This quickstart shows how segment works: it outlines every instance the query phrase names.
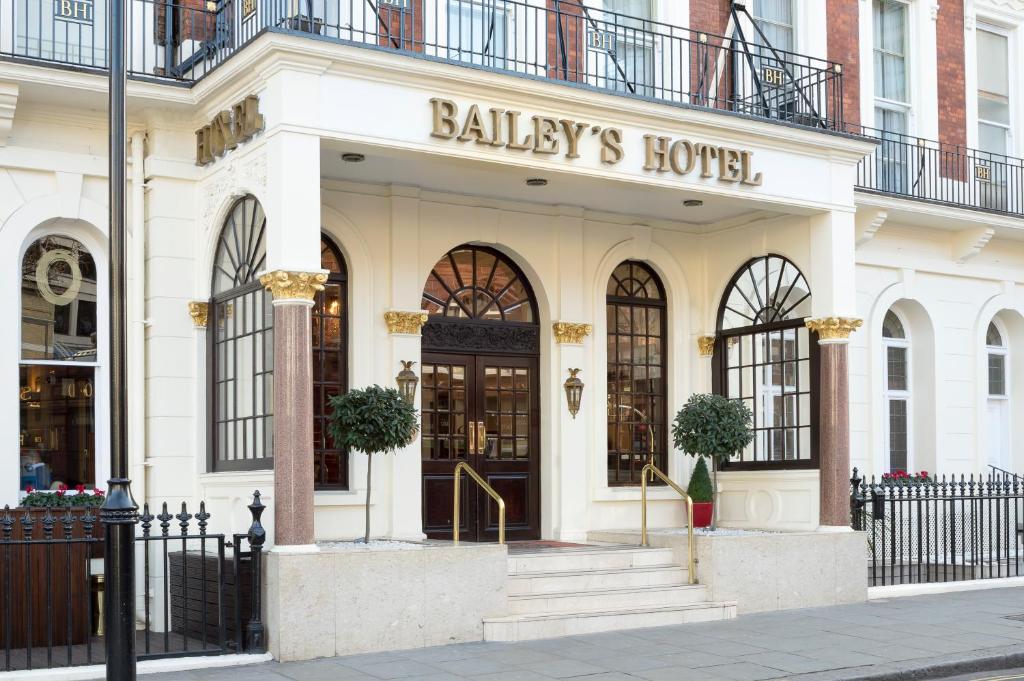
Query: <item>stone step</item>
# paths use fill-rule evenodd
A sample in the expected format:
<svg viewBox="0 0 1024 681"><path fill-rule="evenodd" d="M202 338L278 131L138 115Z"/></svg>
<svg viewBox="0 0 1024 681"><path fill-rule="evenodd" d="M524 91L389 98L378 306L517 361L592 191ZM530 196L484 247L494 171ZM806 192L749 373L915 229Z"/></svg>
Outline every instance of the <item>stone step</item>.
<svg viewBox="0 0 1024 681"><path fill-rule="evenodd" d="M673 560L672 549L659 549L624 547L593 548L588 546L589 550L571 551L555 551L517 554L509 555L508 562L510 575L530 574L544 572L579 571L595 569L617 569L671 564Z"/></svg>
<svg viewBox="0 0 1024 681"><path fill-rule="evenodd" d="M484 619L484 639L488 641L519 641L602 632L720 620L735 617L736 605L730 602L710 602L686 605L654 606L560 613L518 614Z"/></svg>
<svg viewBox="0 0 1024 681"><path fill-rule="evenodd" d="M657 606L689 605L706 601L706 587L699 585L673 586L652 586L637 588L623 588L543 594L528 594L509 597L508 605L510 614L532 614L557 613Z"/></svg>
<svg viewBox="0 0 1024 681"><path fill-rule="evenodd" d="M607 589L678 585L684 585L688 582L686 571L677 565L664 564L630 568L559 571L510 575L507 586L509 596L516 596L528 594L545 594L596 591Z"/></svg>

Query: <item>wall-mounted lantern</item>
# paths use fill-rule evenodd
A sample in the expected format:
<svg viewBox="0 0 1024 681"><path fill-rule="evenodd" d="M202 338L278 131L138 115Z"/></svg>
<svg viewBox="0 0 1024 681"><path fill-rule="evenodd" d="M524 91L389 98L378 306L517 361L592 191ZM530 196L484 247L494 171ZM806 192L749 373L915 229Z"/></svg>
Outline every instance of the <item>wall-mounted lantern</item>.
<svg viewBox="0 0 1024 681"><path fill-rule="evenodd" d="M569 411L572 417L575 418L580 408L581 400L584 384L582 380L578 378L579 368L569 368L569 376L564 383L564 387Z"/></svg>
<svg viewBox="0 0 1024 681"><path fill-rule="evenodd" d="M399 360L403 367L401 371L396 376L396 380L399 392L403 400L410 405L414 404L419 379L412 368L416 361L411 361Z"/></svg>

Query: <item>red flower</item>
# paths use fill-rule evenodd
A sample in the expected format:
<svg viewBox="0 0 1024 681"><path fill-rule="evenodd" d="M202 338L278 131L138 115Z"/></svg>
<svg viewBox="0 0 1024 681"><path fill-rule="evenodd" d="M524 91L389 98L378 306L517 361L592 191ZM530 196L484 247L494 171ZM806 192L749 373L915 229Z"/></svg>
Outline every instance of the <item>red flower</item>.
<svg viewBox="0 0 1024 681"><path fill-rule="evenodd" d="M27 493L31 493L34 491L34 487L30 484L27 484L25 488L25 492Z"/></svg>
<svg viewBox="0 0 1024 681"><path fill-rule="evenodd" d="M79 484L75 486L75 489L76 493L82 493L85 491L85 487L83 484Z"/></svg>
<svg viewBox="0 0 1024 681"><path fill-rule="evenodd" d="M102 496L104 495L104 491L102 489L98 488L94 488L94 491L93 489L94 494L98 496Z"/></svg>
<svg viewBox="0 0 1024 681"><path fill-rule="evenodd" d="M923 469L919 474L920 477L924 478L928 478L929 475L927 471L923 471Z"/></svg>

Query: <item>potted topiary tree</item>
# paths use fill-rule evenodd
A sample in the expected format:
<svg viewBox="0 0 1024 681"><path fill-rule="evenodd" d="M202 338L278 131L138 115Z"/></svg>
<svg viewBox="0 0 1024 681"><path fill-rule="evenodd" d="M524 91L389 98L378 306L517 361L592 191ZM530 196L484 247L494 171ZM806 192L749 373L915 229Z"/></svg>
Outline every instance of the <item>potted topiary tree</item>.
<svg viewBox="0 0 1024 681"><path fill-rule="evenodd" d="M418 422L416 409L402 398L397 390L374 385L363 389L352 390L342 395L331 398L329 402L333 411L328 423L328 431L338 448L363 451L368 456L365 529L364 542L368 544L370 536L370 507L372 454L382 452L392 452L407 445L417 432Z"/></svg>
<svg viewBox="0 0 1024 681"><path fill-rule="evenodd" d="M704 457L699 457L690 478L687 489L687 493L693 502L693 527L698 528L709 527L713 518L713 510L714 492Z"/></svg>
<svg viewBox="0 0 1024 681"><path fill-rule="evenodd" d="M713 471L712 502L717 491L717 468L732 456L741 452L753 439L751 411L740 401L728 399L722 396L713 394L694 394L676 415L672 429L675 446L692 456L711 458ZM714 515L710 525L714 529Z"/></svg>

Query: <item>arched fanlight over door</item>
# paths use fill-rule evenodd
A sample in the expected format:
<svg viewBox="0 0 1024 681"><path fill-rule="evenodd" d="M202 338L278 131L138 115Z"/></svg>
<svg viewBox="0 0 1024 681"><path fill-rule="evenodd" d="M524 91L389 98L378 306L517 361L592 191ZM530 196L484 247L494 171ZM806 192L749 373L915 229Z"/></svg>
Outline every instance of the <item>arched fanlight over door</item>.
<svg viewBox="0 0 1024 681"><path fill-rule="evenodd" d="M518 270L500 254L488 248L467 246L452 250L434 266L424 288L422 308L432 315L456 318L533 323L536 316L529 286Z"/></svg>
<svg viewBox="0 0 1024 681"><path fill-rule="evenodd" d="M266 217L258 201L253 196L246 196L236 202L228 214L218 239L213 263L212 282L213 295L210 303L207 335L210 361L209 420L209 470L259 470L273 467L273 312L270 295L257 280L266 263Z"/></svg>
<svg viewBox="0 0 1024 681"><path fill-rule="evenodd" d="M777 255L768 255L750 259L730 280L720 304L714 356L714 384L716 392L745 403L753 414L754 439L744 452L733 458L729 465L735 468L804 468L817 466L817 412L818 350L815 335L803 324L810 313L811 293L805 277L792 261Z"/></svg>

